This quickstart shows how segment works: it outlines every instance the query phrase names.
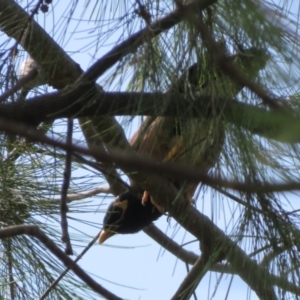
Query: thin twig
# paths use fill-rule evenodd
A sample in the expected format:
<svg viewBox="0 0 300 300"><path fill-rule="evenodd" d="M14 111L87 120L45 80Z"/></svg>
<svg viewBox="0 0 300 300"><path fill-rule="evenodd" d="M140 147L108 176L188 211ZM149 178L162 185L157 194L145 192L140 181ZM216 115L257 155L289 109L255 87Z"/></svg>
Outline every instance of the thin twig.
<svg viewBox="0 0 300 300"><path fill-rule="evenodd" d="M52 283L42 295L39 300L42 300L46 298L47 296L55 287L60 281L67 273L67 272L72 268L68 267L58 276L56 280L52 282ZM92 239L92 240L77 257L74 261L76 264L84 255L94 244L97 240L98 240L100 232L97 236Z"/></svg>
<svg viewBox="0 0 300 300"><path fill-rule="evenodd" d="M69 204L70 202L84 199L100 194L109 194L110 192L110 187L108 186L98 186L100 187L83 192L79 193L67 194L67 195L66 199ZM61 197L59 200L58 198L56 199L48 200L52 202L61 201Z"/></svg>
<svg viewBox="0 0 300 300"><path fill-rule="evenodd" d="M175 241L171 239L167 236L159 229L154 225L153 224L144 228L143 231L150 237L167 250L178 258L186 263L193 265L197 260L199 256L192 252L186 250L175 242Z"/></svg>
<svg viewBox="0 0 300 300"><path fill-rule="evenodd" d="M9 279L9 284L10 294L11 300L14 300L15 298L15 282L13 274L13 259L12 255L13 255L11 247L11 239L9 239L3 243L4 246L6 250L7 261L8 265Z"/></svg>
<svg viewBox="0 0 300 300"><path fill-rule="evenodd" d="M72 152L67 150L66 155L65 163L64 178L62 185L61 196L61 203L60 208L61 220L62 236L62 240L66 245L66 247L65 251L67 255L73 255L73 252L69 234L68 231L68 227L67 214L68 210L67 201L67 195L70 183L71 174ZM66 144L70 147L72 147L73 123L73 119L69 118L68 121L67 131Z"/></svg>
<svg viewBox="0 0 300 300"><path fill-rule="evenodd" d="M263 87L254 82L250 79L233 64L227 57L225 52L221 50L217 42L215 42L212 35L208 31L200 17L197 22L194 22L195 27L198 29L202 37L209 45L210 49L216 58L216 60L221 69L230 77L232 78L237 82L246 87L253 92L259 97L268 105L272 108L277 109L281 106L278 102L274 101L274 98L270 96L270 93L266 91Z"/></svg>

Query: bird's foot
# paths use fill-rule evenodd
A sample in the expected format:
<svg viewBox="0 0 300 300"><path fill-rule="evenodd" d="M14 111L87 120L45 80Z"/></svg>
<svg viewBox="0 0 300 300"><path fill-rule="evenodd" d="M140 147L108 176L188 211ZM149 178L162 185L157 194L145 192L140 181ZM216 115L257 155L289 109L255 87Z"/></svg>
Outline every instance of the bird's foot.
<svg viewBox="0 0 300 300"><path fill-rule="evenodd" d="M145 191L144 191L141 202L143 203L141 204L145 206L147 201L150 199L150 196L149 192Z"/></svg>
<svg viewBox="0 0 300 300"><path fill-rule="evenodd" d="M146 203L150 198L151 203L155 206L160 213L163 214L165 213L165 209L161 205L157 204L153 197L150 196L149 192L145 191L144 192L142 198L142 205L146 205Z"/></svg>

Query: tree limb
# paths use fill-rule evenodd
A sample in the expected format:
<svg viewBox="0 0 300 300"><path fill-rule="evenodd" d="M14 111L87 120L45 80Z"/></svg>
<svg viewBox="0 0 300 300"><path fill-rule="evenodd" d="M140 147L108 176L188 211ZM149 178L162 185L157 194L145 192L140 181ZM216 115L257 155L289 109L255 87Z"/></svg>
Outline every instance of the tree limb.
<svg viewBox="0 0 300 300"><path fill-rule="evenodd" d="M34 225L21 225L17 226L13 226L5 228L0 230L0 239L18 236L19 235L28 235L36 238L54 255L65 264L66 267L71 269L77 276L91 288L96 292L107 299L116 300L120 300L123 298L120 298L104 288L100 285L93 279L80 267L61 250L44 232Z"/></svg>
<svg viewBox="0 0 300 300"><path fill-rule="evenodd" d="M69 234L68 231L68 227L67 214L68 210L67 201L67 195L70 183L71 177L71 173L72 157L71 152L67 151L66 155L65 164L65 169L63 175L63 180L61 192L61 201L60 206L61 222L62 236L62 240L66 245L65 253L68 255L73 255L73 252ZM66 141L66 144L72 146L73 128L73 119L69 117L68 121Z"/></svg>
<svg viewBox="0 0 300 300"><path fill-rule="evenodd" d="M91 85L83 85L70 90L69 89L32 98L27 101L23 104L15 103L0 104L0 117L18 121L33 125L39 124L40 122L45 121L68 117L95 117L121 115L149 115L176 116L180 110L187 108L187 101L189 104L189 112L191 116L209 118L212 113L210 101L207 101L210 96L198 96L192 103L188 102L186 98L178 93L171 94L172 98L172 105L166 105L169 103L165 93L139 93L107 92L97 96L95 92L90 94L90 98L83 97L91 89ZM300 142L300 121L298 117L291 112L280 110L270 110L222 97L214 98L214 108L224 120L235 125L243 128L263 137L283 142L291 143ZM162 110L158 108L166 107ZM93 98L93 102L89 101Z"/></svg>

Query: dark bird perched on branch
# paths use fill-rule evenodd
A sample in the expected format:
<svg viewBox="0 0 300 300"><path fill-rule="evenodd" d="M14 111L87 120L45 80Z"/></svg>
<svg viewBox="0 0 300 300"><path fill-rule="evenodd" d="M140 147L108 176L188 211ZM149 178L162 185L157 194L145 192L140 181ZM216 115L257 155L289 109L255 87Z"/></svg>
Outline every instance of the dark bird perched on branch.
<svg viewBox="0 0 300 300"><path fill-rule="evenodd" d="M132 192L126 191L118 196L109 206L103 222L104 224L103 230L101 231L99 239L99 243L103 243L107 239L116 233L125 234L135 233L139 231L159 218L161 214L155 206L149 200L143 205L140 198L134 196Z"/></svg>
<svg viewBox="0 0 300 300"><path fill-rule="evenodd" d="M202 95L207 95L211 97L210 109L213 108L214 98L223 96L234 97L241 91L243 87L223 73L215 63L212 56L204 52L199 62L191 66L168 91L166 97L175 92L184 93L187 97L187 109L178 113L177 117L147 117L141 126L130 140L131 146L143 157L154 157L163 162L178 162L198 168L203 172L208 172L218 160L224 143L225 133L224 125L218 113L213 114L210 119L189 117L188 107L193 98ZM104 228L101 235L116 225L114 232L125 233L132 233L137 232L156 219L163 213L164 210L146 190L140 200L143 205L138 202L138 198L128 192L119 196L110 206L104 219ZM255 48L240 49L240 53L225 58L235 66L240 68L249 78L254 78L260 70L264 68L269 58L265 51ZM198 184L194 182L189 182L183 178L182 180L169 179L190 204ZM141 190L132 180L131 185L136 189ZM173 103L170 98L170 106ZM124 203L124 199L129 200ZM100 238L100 242L105 241ZM148 211L149 215L145 216Z"/></svg>

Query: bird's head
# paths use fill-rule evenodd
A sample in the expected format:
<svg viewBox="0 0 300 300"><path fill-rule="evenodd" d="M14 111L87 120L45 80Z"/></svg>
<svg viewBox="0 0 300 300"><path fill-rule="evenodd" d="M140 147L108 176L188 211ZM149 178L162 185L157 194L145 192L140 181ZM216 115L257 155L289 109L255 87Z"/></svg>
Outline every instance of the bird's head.
<svg viewBox="0 0 300 300"><path fill-rule="evenodd" d="M117 233L123 234L127 234L136 233L159 218L162 214L158 210L149 200L143 205L140 199L128 191L126 191L118 196L109 206L103 220L103 228L100 233L99 242L100 244L113 235Z"/></svg>

